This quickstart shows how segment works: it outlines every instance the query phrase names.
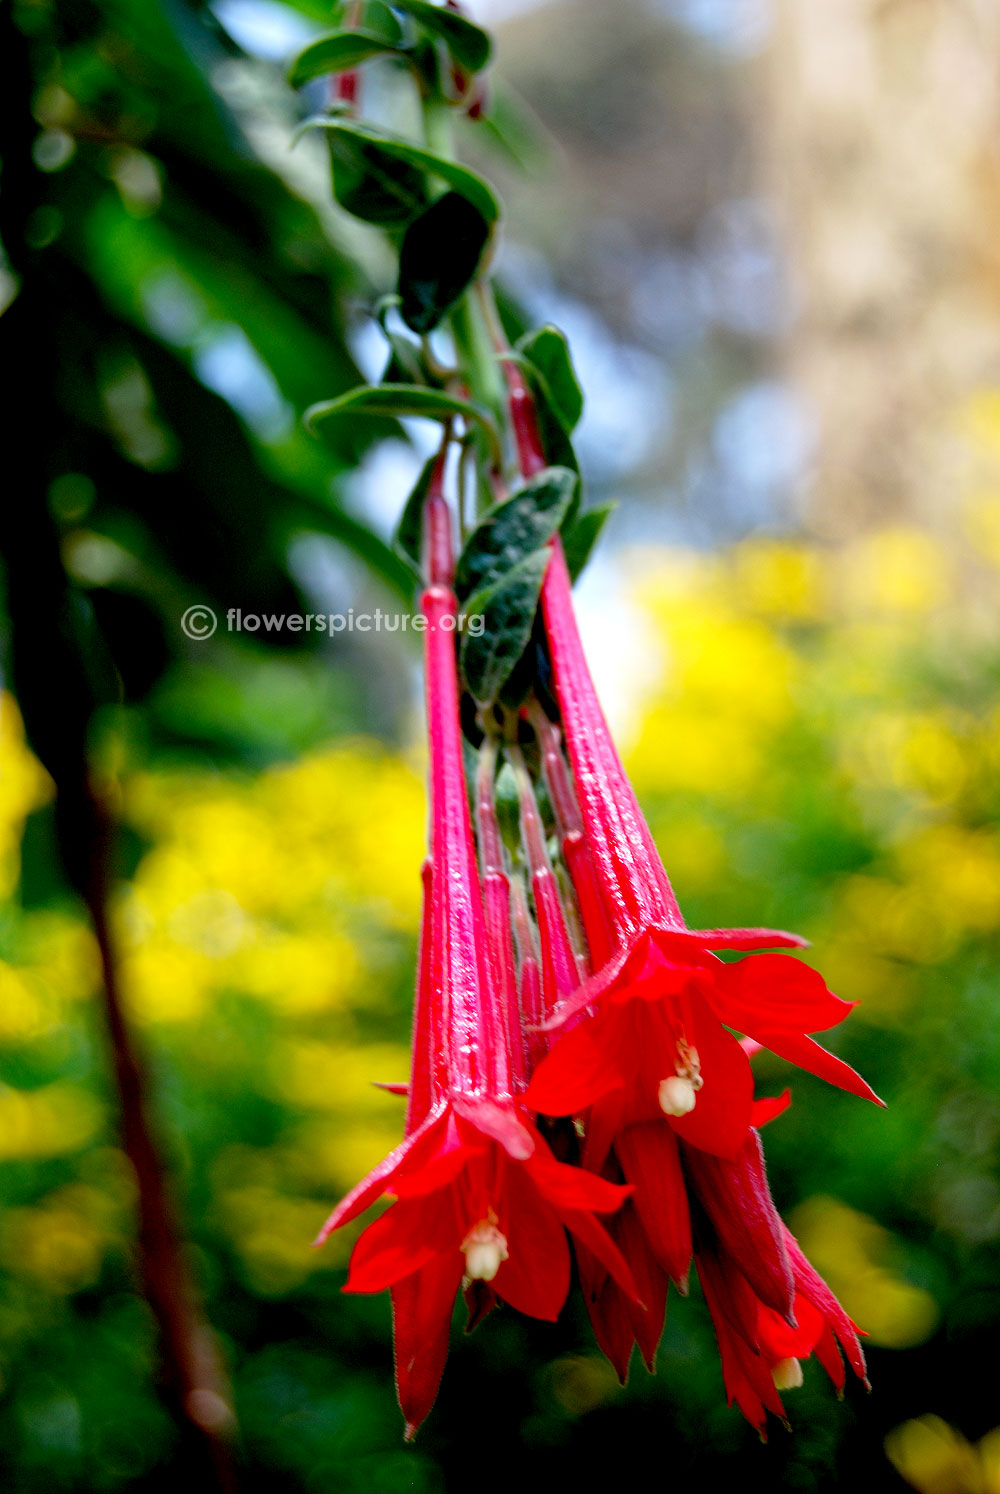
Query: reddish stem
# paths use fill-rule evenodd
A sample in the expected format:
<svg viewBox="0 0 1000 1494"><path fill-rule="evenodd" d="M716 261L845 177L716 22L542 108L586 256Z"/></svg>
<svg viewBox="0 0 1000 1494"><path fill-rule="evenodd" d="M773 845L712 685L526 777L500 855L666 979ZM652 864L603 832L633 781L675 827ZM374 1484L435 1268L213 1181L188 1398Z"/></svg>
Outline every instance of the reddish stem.
<svg viewBox="0 0 1000 1494"><path fill-rule="evenodd" d="M199 1487L211 1487L229 1494L238 1487L233 1445L235 1422L229 1391L214 1339L197 1306L197 1296L183 1253L182 1239L153 1122L144 1067L124 1013L114 941L108 914L112 820L99 795L88 787L93 835L84 895L99 950L105 1015L119 1104L122 1146L136 1179L139 1220L138 1245L141 1283L157 1324L161 1344L163 1389L183 1431L189 1465Z"/></svg>

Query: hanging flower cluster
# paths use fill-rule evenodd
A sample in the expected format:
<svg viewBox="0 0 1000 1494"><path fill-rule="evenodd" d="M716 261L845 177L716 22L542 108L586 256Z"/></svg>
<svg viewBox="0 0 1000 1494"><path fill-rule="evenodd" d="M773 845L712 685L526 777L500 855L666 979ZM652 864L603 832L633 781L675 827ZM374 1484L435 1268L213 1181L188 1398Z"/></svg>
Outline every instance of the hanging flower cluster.
<svg viewBox="0 0 1000 1494"><path fill-rule="evenodd" d="M343 29L312 44L294 66L295 81L337 73L334 108L318 119L330 142L335 196L350 212L388 229L399 240L399 285L379 317L391 351L385 379L312 409L311 423L358 414L425 415L442 423L442 439L404 509L396 542L421 577L430 768L430 827L409 1086L403 1142L333 1210L320 1241L384 1197L392 1201L355 1244L346 1290L392 1293L398 1394L410 1436L432 1408L445 1364L453 1305L463 1290L473 1325L500 1302L537 1319L555 1320L569 1294L572 1257L597 1340L624 1381L634 1345L652 1370L671 1283L686 1293L693 1263L715 1325L728 1396L763 1433L768 1412L784 1416L779 1392L801 1382L800 1361L814 1352L840 1390L847 1364L865 1379L857 1331L776 1214L766 1179L759 1131L789 1100L755 1100L749 1056L762 1046L862 1098L877 1099L862 1079L809 1035L837 1025L850 1010L793 951L803 939L762 928L688 930L604 720L581 645L570 591L607 513L583 507L571 436L583 402L564 340L554 327L523 335L512 350L484 271L499 208L490 188L447 150L447 110L482 114L489 39L454 6L401 0L392 7L348 6ZM404 62L418 81L428 134L421 146L356 121L358 61L388 54ZM450 363L428 334L447 328ZM462 615L481 624L461 634Z"/></svg>

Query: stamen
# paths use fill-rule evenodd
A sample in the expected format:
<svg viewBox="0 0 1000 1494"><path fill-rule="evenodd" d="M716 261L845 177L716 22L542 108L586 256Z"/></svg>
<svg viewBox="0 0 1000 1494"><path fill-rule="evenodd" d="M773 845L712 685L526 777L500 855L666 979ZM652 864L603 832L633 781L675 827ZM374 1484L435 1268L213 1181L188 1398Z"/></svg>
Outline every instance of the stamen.
<svg viewBox="0 0 1000 1494"><path fill-rule="evenodd" d="M659 1085L658 1096L659 1105L665 1115L678 1117L690 1113L694 1108L696 1101L695 1087L690 1078L679 1076L663 1079Z"/></svg>
<svg viewBox="0 0 1000 1494"><path fill-rule="evenodd" d="M795 1358L787 1358L775 1363L771 1368L772 1379L776 1388L781 1391L800 1387L803 1383L803 1372L801 1362Z"/></svg>
<svg viewBox="0 0 1000 1494"><path fill-rule="evenodd" d="M697 1093L704 1086L700 1071L700 1063L697 1051L683 1040L678 1040L677 1047L678 1056L675 1076L662 1080L659 1086L658 1099L660 1107L667 1116L680 1116L688 1114L694 1109Z"/></svg>
<svg viewBox="0 0 1000 1494"><path fill-rule="evenodd" d="M470 1230L461 1247L466 1259L466 1275L472 1280L492 1281L496 1276L501 1264L509 1258L506 1238L492 1222L484 1219Z"/></svg>

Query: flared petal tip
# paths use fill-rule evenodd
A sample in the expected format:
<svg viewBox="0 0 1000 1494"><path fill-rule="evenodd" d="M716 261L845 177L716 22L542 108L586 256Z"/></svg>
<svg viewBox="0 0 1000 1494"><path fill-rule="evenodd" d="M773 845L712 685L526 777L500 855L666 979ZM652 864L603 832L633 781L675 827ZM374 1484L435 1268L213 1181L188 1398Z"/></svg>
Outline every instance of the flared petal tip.
<svg viewBox="0 0 1000 1494"><path fill-rule="evenodd" d="M413 1442L419 1430L420 1423L408 1422L405 1423L404 1434L404 1442L408 1444Z"/></svg>

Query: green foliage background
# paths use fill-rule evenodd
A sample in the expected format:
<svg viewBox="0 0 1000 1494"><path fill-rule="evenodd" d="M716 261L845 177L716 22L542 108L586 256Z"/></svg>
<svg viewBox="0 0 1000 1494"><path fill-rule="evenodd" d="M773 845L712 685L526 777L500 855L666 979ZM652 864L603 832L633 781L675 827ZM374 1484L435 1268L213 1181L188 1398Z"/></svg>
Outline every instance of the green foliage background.
<svg viewBox="0 0 1000 1494"><path fill-rule="evenodd" d="M751 539L713 556L655 549L628 563L643 620L637 644L663 665L645 695L629 762L692 924L788 924L814 938L816 962L859 1008L837 1044L890 1103L881 1113L764 1058L761 1092L793 1083L794 1107L767 1135L775 1197L814 1260L871 1337L873 1397L852 1389L839 1406L814 1365L788 1401L796 1429L763 1447L725 1403L710 1329L698 1298L672 1305L656 1380L639 1371L623 1391L597 1355L579 1303L554 1327L500 1313L468 1339L458 1329L439 1404L414 1448L403 1449L393 1394L388 1301L340 1294L349 1238L313 1255L308 1245L331 1202L399 1137L400 1105L368 1082L405 1077L424 805L404 647L372 657L298 641L185 640L178 617L192 602L259 613L310 610L291 558L301 535L332 537L364 566L366 596L390 606L409 594L405 566L347 503L342 478L387 427L339 421L319 444L301 430L303 409L359 382L344 319L385 287L376 241L310 205L273 125L295 110L276 72L249 68L208 8L178 0L4 0L2 241L7 256L4 363L14 376L5 539L7 599L74 627L107 703L96 751L122 782L121 928L128 995L149 1062L201 1285L232 1370L251 1489L450 1490L659 1477L807 1491L905 1487L882 1446L919 1489L944 1458L941 1492L1000 1488L984 1437L1000 1419L986 1364L1000 1321L996 969L1000 909L998 629L988 598L1000 557L994 508L979 502L950 552L910 529L885 530L830 551L806 543ZM22 1492L174 1488L174 1435L151 1384L151 1326L131 1276L133 1200L116 1142L89 935L57 869L50 790L7 695L0 727L0 1103L0 1458L5 1486ZM1000 413L987 395L966 413L980 462L1000 467ZM214 353L235 341L256 375L250 392L221 384ZM47 634L31 658L31 690L45 693ZM67 703L48 702L54 734Z"/></svg>

